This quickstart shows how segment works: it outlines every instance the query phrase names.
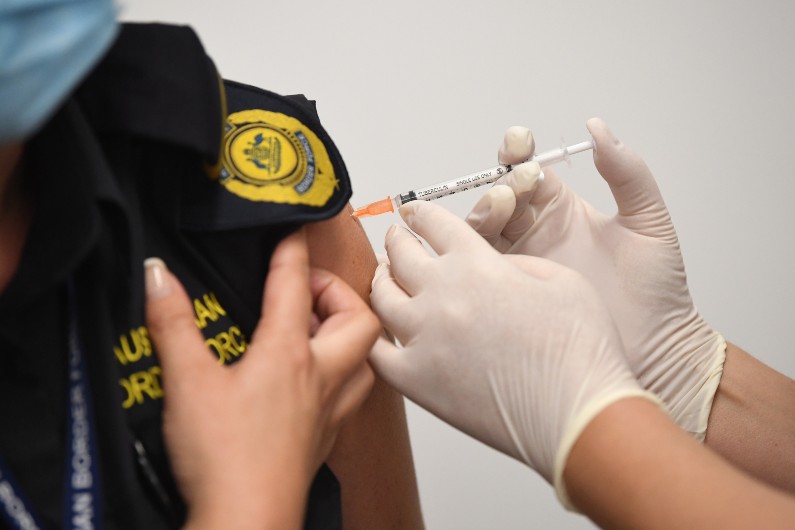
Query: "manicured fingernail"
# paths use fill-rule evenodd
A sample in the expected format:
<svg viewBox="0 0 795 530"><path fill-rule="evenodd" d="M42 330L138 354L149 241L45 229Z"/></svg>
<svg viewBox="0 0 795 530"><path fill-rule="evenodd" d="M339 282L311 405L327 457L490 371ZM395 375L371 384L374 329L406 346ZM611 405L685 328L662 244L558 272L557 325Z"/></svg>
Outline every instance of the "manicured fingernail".
<svg viewBox="0 0 795 530"><path fill-rule="evenodd" d="M145 282L147 297L151 299L161 298L172 293L172 287L169 281L166 273L168 269L166 265L162 259L155 257L151 257L144 260L145 274Z"/></svg>

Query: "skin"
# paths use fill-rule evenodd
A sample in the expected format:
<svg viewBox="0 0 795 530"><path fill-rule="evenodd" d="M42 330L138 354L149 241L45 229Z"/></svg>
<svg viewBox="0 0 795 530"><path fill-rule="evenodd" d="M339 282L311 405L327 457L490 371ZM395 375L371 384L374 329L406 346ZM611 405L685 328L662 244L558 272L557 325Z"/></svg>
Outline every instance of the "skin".
<svg viewBox="0 0 795 530"><path fill-rule="evenodd" d="M376 376L374 387L368 399L354 416L343 426L327 462L341 482L343 521L346 530L366 529L419 529L424 528L405 414L403 397ZM377 263L373 250L358 220L351 216L352 209L349 204L340 214L330 220L307 226L311 265L331 272L341 277L365 300L369 300L370 285Z"/></svg>
<svg viewBox="0 0 795 530"><path fill-rule="evenodd" d="M711 410L705 444L751 476L778 488L795 493L795 412L795 381L768 367L738 347L728 343L723 373Z"/></svg>
<svg viewBox="0 0 795 530"><path fill-rule="evenodd" d="M233 367L219 367L194 322L193 306L176 278L163 267L147 266L147 323L161 362L165 394L164 433L176 477L190 510L186 528L248 528L299 529L302 524L305 498L315 472L327 455L344 420L361 405L371 389L373 376L365 361L380 328L379 322L358 295L339 278L325 271L310 270L304 233L300 231L284 239L273 254L263 304L263 316L254 333L245 357ZM219 443L230 449L224 458L218 459L215 450ZM198 383L204 390L199 396L193 390Z"/></svg>
<svg viewBox="0 0 795 530"><path fill-rule="evenodd" d="M370 396L360 409L340 431L327 462L341 483L343 517L346 530L362 528L404 529L423 528L419 499L405 416L403 398L380 380L376 380ZM343 212L329 220L306 227L311 266L328 270L340 277L354 289L362 299L368 300L371 279L376 265L374 253L358 221L350 216L352 210L349 205ZM30 208L21 191L15 186L13 177L22 152L22 144L0 146L0 236L0 293L15 272L24 243L30 219Z"/></svg>
<svg viewBox="0 0 795 530"><path fill-rule="evenodd" d="M578 509L603 528L650 529L693 528L764 528L768 529L791 528L795 517L795 499L745 474L691 438L654 404L641 399L624 399L608 407L587 426L571 451L564 473L567 492Z"/></svg>

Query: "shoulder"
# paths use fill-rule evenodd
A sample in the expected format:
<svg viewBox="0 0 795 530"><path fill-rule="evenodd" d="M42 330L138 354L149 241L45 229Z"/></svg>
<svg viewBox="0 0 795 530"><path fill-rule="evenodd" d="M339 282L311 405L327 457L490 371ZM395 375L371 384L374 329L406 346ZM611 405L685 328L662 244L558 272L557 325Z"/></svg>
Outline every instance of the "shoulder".
<svg viewBox="0 0 795 530"><path fill-rule="evenodd" d="M148 158L157 162L173 156L192 157L198 162L180 175L167 174L180 198L182 223L185 228L196 230L224 230L291 223L302 224L331 218L340 212L351 196L350 180L342 157L318 117L314 103L302 95L284 96L268 90L221 78L195 33L189 27L158 24L125 24L112 48L78 90L77 101L92 128L102 138L123 136L147 147Z"/></svg>
<svg viewBox="0 0 795 530"><path fill-rule="evenodd" d="M319 120L313 102L302 96L283 96L267 90L231 81L224 81L225 119L211 200L224 206L227 218L217 220L225 226L237 225L245 219L262 218L263 211L267 209L268 221L304 224L331 218L343 210L351 195L351 184L343 159L332 139Z"/></svg>

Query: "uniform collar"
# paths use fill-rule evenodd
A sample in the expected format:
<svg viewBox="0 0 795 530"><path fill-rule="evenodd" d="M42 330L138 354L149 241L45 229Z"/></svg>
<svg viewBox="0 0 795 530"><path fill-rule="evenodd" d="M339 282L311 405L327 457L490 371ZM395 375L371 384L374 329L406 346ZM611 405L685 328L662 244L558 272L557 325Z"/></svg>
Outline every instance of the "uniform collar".
<svg viewBox="0 0 795 530"><path fill-rule="evenodd" d="M225 114L222 83L212 62L205 52L196 34L188 27L157 24L124 24L114 45L77 91L77 98L90 123L101 134L121 134L145 138L180 146L201 154L209 164L217 162Z"/></svg>
<svg viewBox="0 0 795 530"><path fill-rule="evenodd" d="M74 102L70 101L65 104L47 126L26 145L23 176L32 194L33 214L30 229L17 272L0 298L0 315L11 314L33 302L72 273L98 239L101 228L101 215L98 201L120 204L120 194L108 175L109 169L94 137Z"/></svg>
<svg viewBox="0 0 795 530"><path fill-rule="evenodd" d="M52 120L26 146L26 176L33 191L33 220L17 273L0 297L0 315L15 311L69 275L99 238L104 207L114 206L125 214L125 202L109 167L98 139L121 135L171 144L200 154L210 164L217 162L222 130L224 108L220 78L196 35L190 28L157 24L124 24L111 49ZM121 215L122 224L129 217Z"/></svg>

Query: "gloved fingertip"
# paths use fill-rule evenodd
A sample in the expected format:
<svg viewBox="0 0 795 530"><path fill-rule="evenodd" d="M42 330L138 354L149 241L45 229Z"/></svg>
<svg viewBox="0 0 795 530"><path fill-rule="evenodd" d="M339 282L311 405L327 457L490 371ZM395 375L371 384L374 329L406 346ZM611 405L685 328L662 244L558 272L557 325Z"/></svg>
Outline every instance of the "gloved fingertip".
<svg viewBox="0 0 795 530"><path fill-rule="evenodd" d="M416 239L415 234L409 229L404 226L393 224L388 231L385 240L384 245L388 255L391 254L393 248L399 241L407 239Z"/></svg>
<svg viewBox="0 0 795 530"><path fill-rule="evenodd" d="M587 119L586 126L594 141L594 156L596 157L600 148L607 148L611 147L616 148L620 147L623 143L614 134L607 125L605 121L597 117Z"/></svg>
<svg viewBox="0 0 795 530"><path fill-rule="evenodd" d="M384 263L379 263L374 273L373 279L371 283L374 284L384 278L390 275L390 266L388 262L382 262Z"/></svg>
<svg viewBox="0 0 795 530"><path fill-rule="evenodd" d="M398 224L394 224L390 226L385 235L385 244L394 236L398 228Z"/></svg>
<svg viewBox="0 0 795 530"><path fill-rule="evenodd" d="M404 221L407 225L412 226L414 218L419 211L428 206L428 202L421 200L416 200L402 205L398 211L400 215Z"/></svg>
<svg viewBox="0 0 795 530"><path fill-rule="evenodd" d="M492 209L491 189L484 196L480 198L466 217L465 220L471 227L477 231L479 227L483 224L484 220L488 218L489 213Z"/></svg>
<svg viewBox="0 0 795 530"><path fill-rule="evenodd" d="M387 369L389 365L387 362L396 349L394 342L380 335L371 349L369 358L377 363L374 367L379 373L379 375L383 375L381 370ZM388 334L389 332L385 329Z"/></svg>
<svg viewBox="0 0 795 530"><path fill-rule="evenodd" d="M498 159L501 163L510 164L514 164L525 160L533 154L535 147L533 134L528 128L520 126L511 126L506 132L501 146L498 152Z"/></svg>
<svg viewBox="0 0 795 530"><path fill-rule="evenodd" d="M532 161L518 165L513 171L514 173L513 183L514 181L514 190L517 195L528 193L534 190L539 181L543 180L543 173L540 166L537 162Z"/></svg>
<svg viewBox="0 0 795 530"><path fill-rule="evenodd" d="M501 184L497 184L490 189L486 195L489 199L489 208L492 210L496 208L508 208L512 210L515 205L515 191L509 186Z"/></svg>
<svg viewBox="0 0 795 530"><path fill-rule="evenodd" d="M466 223L491 245L502 238L502 233L516 209L517 199L513 189L507 185L499 184L492 187L466 218Z"/></svg>
<svg viewBox="0 0 795 530"><path fill-rule="evenodd" d="M403 354L403 350L387 339L383 337L379 337L373 346L370 351L369 359L375 372L391 386L404 395L411 390L407 386L416 380L411 371L411 365Z"/></svg>
<svg viewBox="0 0 795 530"><path fill-rule="evenodd" d="M390 276L389 266L385 264L381 264L375 269L373 277L371 281L371 303L373 303L373 297L377 295L378 286Z"/></svg>

